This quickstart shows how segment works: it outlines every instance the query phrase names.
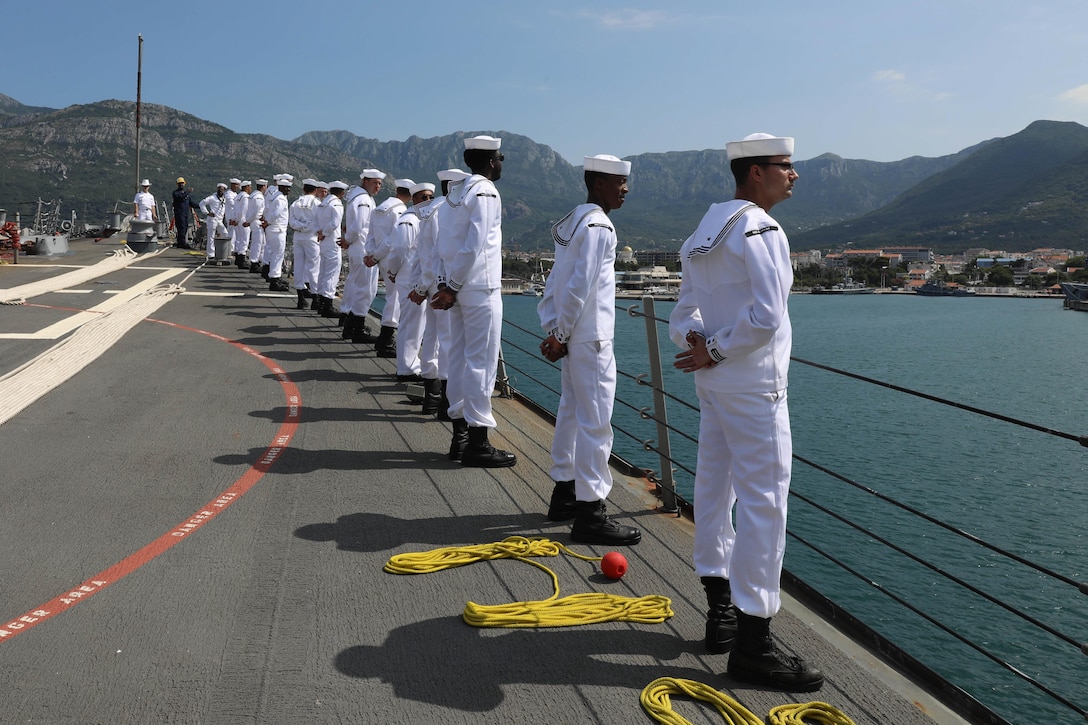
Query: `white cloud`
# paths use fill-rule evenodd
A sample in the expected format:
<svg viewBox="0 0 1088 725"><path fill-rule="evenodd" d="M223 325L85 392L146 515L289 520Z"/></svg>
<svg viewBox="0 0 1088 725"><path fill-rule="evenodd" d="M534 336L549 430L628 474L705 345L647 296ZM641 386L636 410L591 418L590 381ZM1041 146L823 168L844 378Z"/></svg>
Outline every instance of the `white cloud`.
<svg viewBox="0 0 1088 725"><path fill-rule="evenodd" d="M1088 104L1088 83L1068 90L1060 94L1058 98L1064 101L1069 101L1080 104Z"/></svg>
<svg viewBox="0 0 1088 725"><path fill-rule="evenodd" d="M647 11L632 9L624 9L616 11L599 13L588 11L580 11L580 16L594 21L608 28L624 30L645 30L654 28L668 21L670 16L664 12L656 11Z"/></svg>
<svg viewBox="0 0 1088 725"><path fill-rule="evenodd" d="M906 76L901 72L889 69L890 70L880 70L873 74L873 79L879 82L890 83L900 83L906 81Z"/></svg>

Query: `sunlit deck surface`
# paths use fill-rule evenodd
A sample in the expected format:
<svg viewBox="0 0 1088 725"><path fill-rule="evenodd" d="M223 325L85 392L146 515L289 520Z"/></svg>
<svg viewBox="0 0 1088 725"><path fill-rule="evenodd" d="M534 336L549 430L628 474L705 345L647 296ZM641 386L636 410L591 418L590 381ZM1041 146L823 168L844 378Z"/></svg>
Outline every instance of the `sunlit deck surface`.
<svg viewBox="0 0 1088 725"><path fill-rule="evenodd" d="M546 521L551 425L514 400L495 399L499 425L492 442L516 452L520 462L512 469L468 469L447 460L448 428L408 404L392 362L341 339L334 322L295 308L295 296L271 294L259 276L231 267L202 267L183 284L186 289L67 382L0 426L0 551L4 561L0 612L0 722L54 723L651 723L639 706L639 693L652 679L667 676L703 681L734 696L761 719L776 705L821 699L862 725L962 722L791 601L772 627L779 645L820 665L828 681L819 693L792 694L742 686L724 675L726 657L703 652L704 594L691 566L691 523L660 512L644 481L617 475L609 506L623 521L642 528L642 543L625 551L631 570L619 581L606 580L592 564L564 556L540 560L558 574L562 595L591 591L670 597L676 615L662 624L613 623L549 629L478 629L461 621L466 601L490 604L548 598L553 588L544 571L505 559L412 577L382 573L392 554L499 541L509 535L544 536L569 545L569 526ZM164 270L177 269L177 283L204 260L172 249L73 290L44 294L19 307L0 307L0 374L9 373L59 340L32 339L35 333ZM72 255L0 267L0 289L96 263L118 243L72 241ZM676 711L696 723L721 723L710 707L677 698ZM291 386L297 388L297 427L290 415ZM573 546L582 553L603 555L605 547ZM161 551L139 553L156 541L166 541Z"/></svg>

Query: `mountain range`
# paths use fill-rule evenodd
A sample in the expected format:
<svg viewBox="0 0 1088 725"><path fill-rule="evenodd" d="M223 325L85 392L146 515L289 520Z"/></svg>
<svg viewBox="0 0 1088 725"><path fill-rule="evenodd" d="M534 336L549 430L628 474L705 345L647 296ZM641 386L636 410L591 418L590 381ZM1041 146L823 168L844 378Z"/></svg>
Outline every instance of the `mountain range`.
<svg viewBox="0 0 1088 725"><path fill-rule="evenodd" d="M983 141L955 154L934 158L916 156L891 163L846 159L830 153L795 163L800 177L791 199L775 207L773 214L789 232L794 249L870 248L884 246L926 246L943 253L981 246L1013 252L1044 246L1083 249L1088 231L1088 128L1073 122L1037 121L1015 135ZM290 141L259 134L239 134L168 106L141 104L140 175L151 180L157 199L167 199L177 176L184 176L198 197L211 193L216 183L233 176L252 179L284 171L295 176L355 182L362 167L375 166L396 177L433 181L436 170L461 165L462 138L483 132L502 137L506 161L499 187L503 197L505 246L529 251L550 248L549 226L586 197L580 170L544 143L500 129L483 129L424 139L414 136L402 141L379 141L341 130L308 132ZM65 217L73 210L87 223L100 224L115 205L128 212L136 183L135 103L113 100L53 109L27 106L0 94L0 208L32 215L37 199L62 199ZM732 197L734 185L724 149L631 155L630 193L623 208L613 213L622 241L636 249L676 249L711 204Z"/></svg>

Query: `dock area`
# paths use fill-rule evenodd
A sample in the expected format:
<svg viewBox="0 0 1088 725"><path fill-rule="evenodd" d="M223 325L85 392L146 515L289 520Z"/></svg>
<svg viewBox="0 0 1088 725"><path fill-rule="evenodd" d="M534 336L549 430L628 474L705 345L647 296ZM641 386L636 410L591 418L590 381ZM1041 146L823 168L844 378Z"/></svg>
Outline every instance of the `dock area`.
<svg viewBox="0 0 1088 725"><path fill-rule="evenodd" d="M518 454L517 467L492 470L465 468L447 458L449 428L409 403L392 361L341 338L335 321L295 307L295 295L270 292L261 277L236 268L205 266L203 255L168 249L91 280L0 308L0 377L28 389L52 365L82 365L71 378L37 397L0 425L0 547L4 561L0 606L0 722L21 723L616 723L652 723L639 704L639 692L660 676L696 680L728 693L763 721L773 706L816 700L832 704L859 725L918 725L965 722L791 598L771 628L780 647L820 666L828 680L818 693L785 693L741 685L725 675L726 656L706 654L702 642L706 600L691 563L691 521L662 512L646 481L616 472L610 512L644 532L640 545L623 550L630 567L623 579L610 580L592 563L565 556L535 560L555 571L562 596L595 590L627 597L666 596L675 614L660 625L617 622L558 628L476 628L461 619L466 603L495 604L544 599L553 594L548 574L519 560L495 560L419 575L388 574L382 568L393 555L500 541L510 536L546 537L593 557L609 549L571 544L568 524L546 521L552 424L515 400L496 398L495 444ZM50 352L87 322L132 306L151 282L184 287L112 344L79 357ZM87 267L124 245L73 239L70 254L0 266L0 292ZM723 722L709 706L674 697L675 710L694 723ZM0 419L16 400L0 394Z"/></svg>

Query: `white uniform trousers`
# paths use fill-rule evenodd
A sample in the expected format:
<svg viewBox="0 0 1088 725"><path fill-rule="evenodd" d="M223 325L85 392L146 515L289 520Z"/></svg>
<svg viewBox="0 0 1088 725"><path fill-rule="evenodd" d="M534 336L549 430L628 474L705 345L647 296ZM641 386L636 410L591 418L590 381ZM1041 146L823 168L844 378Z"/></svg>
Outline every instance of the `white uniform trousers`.
<svg viewBox="0 0 1088 725"><path fill-rule="evenodd" d="M502 302L500 289L489 290L461 290L453 307L449 310L451 334L447 391L447 396L450 401L449 415L453 418L463 418L469 426L495 428L496 423L492 413L491 399L496 380L502 323Z"/></svg>
<svg viewBox="0 0 1088 725"><path fill-rule="evenodd" d="M421 306L423 308L424 324L419 353L421 376L428 379L446 379L446 365L443 359L448 352L449 346L449 321L450 317L447 311L436 310L430 307L429 301L424 301Z"/></svg>
<svg viewBox="0 0 1088 725"><path fill-rule="evenodd" d="M349 269L346 279L340 309L345 312L350 312L357 316L364 317L368 314L377 290L378 272L378 267L367 267L364 262L365 254L364 244L357 242L351 244L347 249L349 264Z"/></svg>
<svg viewBox="0 0 1088 725"><path fill-rule="evenodd" d="M208 259L215 259L215 238L221 239L229 238L229 233L224 226L222 222L210 217L205 220L206 234L206 253Z"/></svg>
<svg viewBox="0 0 1088 725"><path fill-rule="evenodd" d="M265 231L257 222L248 227L250 236L247 256L251 263L254 262L267 263L263 256L266 239Z"/></svg>
<svg viewBox="0 0 1088 725"><path fill-rule="evenodd" d="M264 247L263 262L269 265L269 279L277 279L281 277L285 252L287 231L270 228L264 230L265 243Z"/></svg>
<svg viewBox="0 0 1088 725"><path fill-rule="evenodd" d="M606 500L614 482L608 465L613 442L611 419L614 405L617 375L612 340L572 343L568 343L568 354L562 359L561 394L551 452L553 464L549 474L554 481L575 481L575 494L578 501Z"/></svg>
<svg viewBox="0 0 1088 725"><path fill-rule="evenodd" d="M317 295L331 299L336 299L336 288L339 280L342 263L342 249L334 239L327 237L319 243L319 266L317 286Z"/></svg>
<svg viewBox="0 0 1088 725"><path fill-rule="evenodd" d="M248 247L250 238L250 228L242 226L240 222L236 226L230 226L232 242L232 253L239 254L245 253Z"/></svg>
<svg viewBox="0 0 1088 725"><path fill-rule="evenodd" d="M398 327L400 311L400 298L399 289L396 283L390 280L388 275L383 268L382 275L384 277L385 299L385 303L382 314L381 323L382 327L390 327L394 328Z"/></svg>
<svg viewBox="0 0 1088 725"><path fill-rule="evenodd" d="M694 492L695 520L694 562L697 576L723 577L730 581L733 603L746 614L764 618L775 616L781 606L780 580L785 544L788 495L791 477L792 440L785 389L774 393L723 393L705 389L695 383L701 410L697 464ZM731 513L736 503L735 529Z"/></svg>
<svg viewBox="0 0 1088 725"><path fill-rule="evenodd" d="M421 366L419 355L424 331L425 317L422 305L417 305L407 298L412 288L405 284L397 286L400 305L400 313L396 340L397 370L397 375L412 375L421 373Z"/></svg>
<svg viewBox="0 0 1088 725"><path fill-rule="evenodd" d="M295 289L304 289L308 287L310 291L316 293L317 287L319 267L319 244L316 237L296 232L293 238L293 272Z"/></svg>

